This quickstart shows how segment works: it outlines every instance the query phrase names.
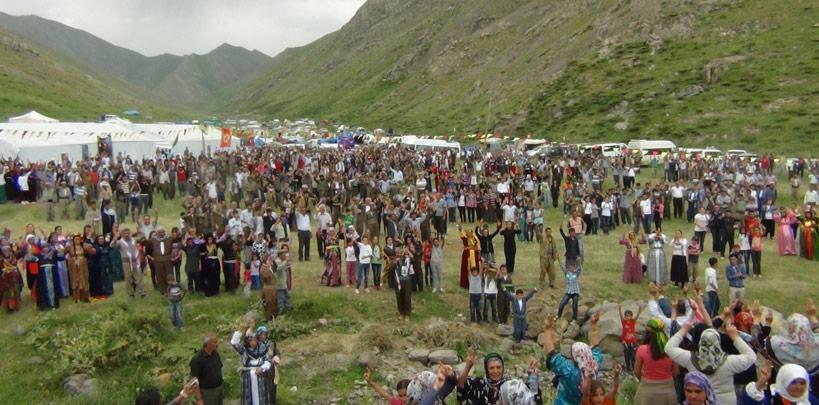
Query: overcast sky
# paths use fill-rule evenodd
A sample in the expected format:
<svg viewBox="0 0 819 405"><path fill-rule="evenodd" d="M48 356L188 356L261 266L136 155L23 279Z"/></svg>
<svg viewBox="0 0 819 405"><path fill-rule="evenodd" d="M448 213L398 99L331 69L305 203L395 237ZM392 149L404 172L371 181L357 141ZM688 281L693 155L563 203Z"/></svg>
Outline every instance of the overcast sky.
<svg viewBox="0 0 819 405"><path fill-rule="evenodd" d="M84 30L115 44L151 56L163 53L177 54L206 53L224 42L250 49L257 49L272 56L286 48L304 45L338 29L353 16L365 0L0 0L0 11L14 15L33 14Z"/></svg>

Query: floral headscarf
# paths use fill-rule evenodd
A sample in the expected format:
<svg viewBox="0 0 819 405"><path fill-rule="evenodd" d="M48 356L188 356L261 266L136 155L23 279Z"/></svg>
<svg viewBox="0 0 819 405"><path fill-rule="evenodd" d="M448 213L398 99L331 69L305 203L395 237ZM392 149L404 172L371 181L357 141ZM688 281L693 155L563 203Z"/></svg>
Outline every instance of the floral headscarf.
<svg viewBox="0 0 819 405"><path fill-rule="evenodd" d="M533 403L536 394L532 392L523 381L517 379L513 379L505 382L500 389L500 397L504 405L529 405Z"/></svg>
<svg viewBox="0 0 819 405"><path fill-rule="evenodd" d="M572 358L578 365L584 377L595 378L599 367L592 354L591 349L586 343L580 342L574 342L571 347Z"/></svg>
<svg viewBox="0 0 819 405"><path fill-rule="evenodd" d="M423 371L418 374L412 379L407 388L407 396L411 403L420 402L428 391L432 389L437 377L436 375L430 371Z"/></svg>
<svg viewBox="0 0 819 405"><path fill-rule="evenodd" d="M706 329L701 335L697 351L692 353L692 362L697 369L707 375L714 374L719 367L724 363L726 356L721 347L719 332L713 329Z"/></svg>
<svg viewBox="0 0 819 405"><path fill-rule="evenodd" d="M666 344L668 340L668 337L665 331L665 326L664 321L654 318L646 322L646 327L651 330L655 333L656 340L657 345L662 353L664 353Z"/></svg>
<svg viewBox="0 0 819 405"><path fill-rule="evenodd" d="M717 405L718 403L715 392L711 385L711 383L707 376L697 371L692 371L687 373L684 380L684 385L692 384L703 390L706 394L705 405ZM684 401L684 405L688 405L688 401Z"/></svg>
<svg viewBox="0 0 819 405"><path fill-rule="evenodd" d="M808 369L814 369L819 363L819 342L816 335L812 330L810 321L804 315L798 314L792 314L787 318L788 336L775 335L771 337L771 347L778 360L782 363L792 363L800 365Z"/></svg>

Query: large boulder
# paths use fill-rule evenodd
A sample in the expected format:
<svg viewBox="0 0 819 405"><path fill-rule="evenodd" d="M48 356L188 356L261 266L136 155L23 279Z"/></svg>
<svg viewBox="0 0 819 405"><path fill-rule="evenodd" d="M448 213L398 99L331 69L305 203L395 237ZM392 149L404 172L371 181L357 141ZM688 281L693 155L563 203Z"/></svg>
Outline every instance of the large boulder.
<svg viewBox="0 0 819 405"><path fill-rule="evenodd" d="M374 352L370 351L366 351L359 354L357 360L357 364L362 367L368 367L372 369L378 368L381 363L380 359Z"/></svg>
<svg viewBox="0 0 819 405"><path fill-rule="evenodd" d="M496 331L497 335L504 337L512 335L514 330L513 326L506 324L498 324Z"/></svg>
<svg viewBox="0 0 819 405"><path fill-rule="evenodd" d="M457 364L459 359L457 353L453 350L436 350L429 353L429 357L428 358L430 363L438 363L440 362L445 364L452 365Z"/></svg>
<svg viewBox="0 0 819 405"><path fill-rule="evenodd" d="M424 364L428 363L430 351L425 349L414 349L409 352L408 357L409 360L419 362Z"/></svg>

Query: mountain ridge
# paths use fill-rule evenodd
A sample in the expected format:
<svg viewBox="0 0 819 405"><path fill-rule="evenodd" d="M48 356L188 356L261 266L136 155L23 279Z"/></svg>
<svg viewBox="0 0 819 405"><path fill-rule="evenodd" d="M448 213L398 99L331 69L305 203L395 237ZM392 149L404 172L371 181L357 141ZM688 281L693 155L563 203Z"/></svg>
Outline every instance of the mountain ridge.
<svg viewBox="0 0 819 405"><path fill-rule="evenodd" d="M212 112L265 69L270 57L259 51L224 43L205 54L172 55L166 54L147 56L97 37L86 31L34 15L24 16L14 16L0 12L0 26L34 43L47 48L93 71L131 83L150 92L161 102L177 104L206 113ZM218 69L211 68L211 64L217 65Z"/></svg>

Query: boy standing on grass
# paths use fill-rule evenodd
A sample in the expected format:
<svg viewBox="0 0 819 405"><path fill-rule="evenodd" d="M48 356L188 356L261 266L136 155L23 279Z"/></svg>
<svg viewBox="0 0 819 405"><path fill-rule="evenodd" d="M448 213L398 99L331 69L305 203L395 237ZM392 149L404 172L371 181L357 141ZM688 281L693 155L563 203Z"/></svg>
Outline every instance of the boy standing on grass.
<svg viewBox="0 0 819 405"><path fill-rule="evenodd" d="M483 279L482 274L483 270L478 268L472 268L469 277L469 301L470 321L473 323L481 323L481 314L480 310L481 304L481 298L483 291Z"/></svg>
<svg viewBox="0 0 819 405"><path fill-rule="evenodd" d="M484 295L483 312L483 319L487 321L489 320L488 313L488 306L491 307L492 323L498 323L497 310L497 305L496 307L498 290L496 282L496 273L495 269L491 264L487 264L485 268L484 287L483 291Z"/></svg>
<svg viewBox="0 0 819 405"><path fill-rule="evenodd" d="M537 288L533 288L528 294L524 295L524 289L517 289L513 296L510 291L506 293L511 302L512 314L514 319L513 326L513 337L516 343L519 343L523 340L527 325L526 318L527 304L537 291Z"/></svg>
<svg viewBox="0 0 819 405"><path fill-rule="evenodd" d="M620 316L622 332L621 341L623 345L625 366L626 371L633 372L635 361L636 350L638 341L636 333L636 322L639 318L642 312L643 308L642 304L638 304L638 311L636 317L631 310L622 311L621 307L618 303L618 311Z"/></svg>
<svg viewBox="0 0 819 405"><path fill-rule="evenodd" d="M582 270L578 262L567 260L562 269L564 273L565 281L565 293L559 305L557 318L561 318L564 308L570 299L572 300L572 321L576 323L577 319L578 305L580 291L579 284L579 279L581 271Z"/></svg>
<svg viewBox="0 0 819 405"><path fill-rule="evenodd" d="M169 300L172 325L178 330L183 326L181 302L185 295L185 291L181 287L175 279L173 275L168 275L166 279L167 281L167 289L166 294Z"/></svg>

